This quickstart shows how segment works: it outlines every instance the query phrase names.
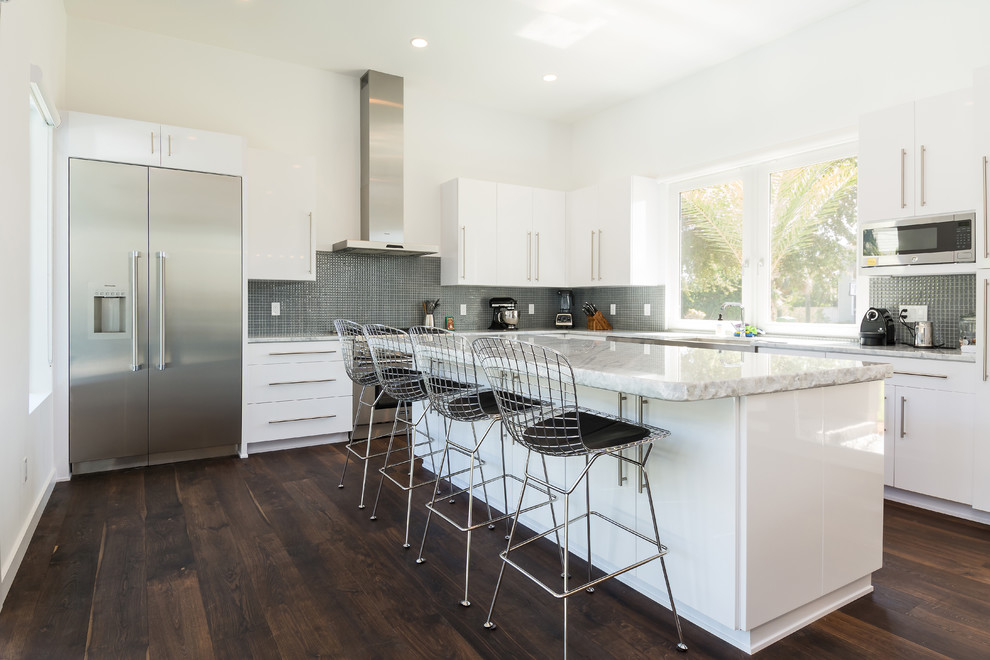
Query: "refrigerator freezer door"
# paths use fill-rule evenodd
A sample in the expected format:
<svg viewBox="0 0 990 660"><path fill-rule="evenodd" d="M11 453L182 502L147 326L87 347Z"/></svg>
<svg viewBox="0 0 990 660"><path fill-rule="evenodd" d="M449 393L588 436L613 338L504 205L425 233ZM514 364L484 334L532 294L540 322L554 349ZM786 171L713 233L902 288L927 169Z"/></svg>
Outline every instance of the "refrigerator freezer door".
<svg viewBox="0 0 990 660"><path fill-rule="evenodd" d="M69 450L70 463L146 456L148 452L147 284L148 172L147 167L74 159L70 159L69 221L70 225Z"/></svg>
<svg viewBox="0 0 990 660"><path fill-rule="evenodd" d="M149 168L149 247L151 308L149 365L150 417L150 454L166 454L241 444L241 179L237 177L155 168Z"/></svg>

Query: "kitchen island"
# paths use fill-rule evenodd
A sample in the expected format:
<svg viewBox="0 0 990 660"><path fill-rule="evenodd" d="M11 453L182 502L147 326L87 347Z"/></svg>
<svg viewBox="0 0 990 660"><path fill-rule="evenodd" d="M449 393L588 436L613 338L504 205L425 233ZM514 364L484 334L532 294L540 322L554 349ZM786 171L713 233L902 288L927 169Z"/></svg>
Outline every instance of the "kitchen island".
<svg viewBox="0 0 990 660"><path fill-rule="evenodd" d="M662 540L670 548L667 563L680 614L750 654L872 590L871 575L882 563L883 456L883 379L891 373L890 366L864 362L613 341L578 335L518 333L512 337L544 345L562 352L572 364L581 405L667 428L672 434L655 445L648 467ZM604 459L593 466L589 478L597 511L641 531L651 523L641 476ZM593 563L605 571L627 563L646 549L626 538L598 534L592 529ZM667 600L659 567L649 563L619 578L662 604ZM584 466L560 458L548 462L552 480L572 478ZM519 445L509 445L507 460L517 472L525 465L525 452ZM550 523L545 508L521 519L533 527ZM484 458L495 463L501 460L497 441L489 443ZM584 556L587 541L576 534L570 545L577 556ZM501 493L488 490L494 505L507 506ZM455 425L454 433L471 433L465 425Z"/></svg>

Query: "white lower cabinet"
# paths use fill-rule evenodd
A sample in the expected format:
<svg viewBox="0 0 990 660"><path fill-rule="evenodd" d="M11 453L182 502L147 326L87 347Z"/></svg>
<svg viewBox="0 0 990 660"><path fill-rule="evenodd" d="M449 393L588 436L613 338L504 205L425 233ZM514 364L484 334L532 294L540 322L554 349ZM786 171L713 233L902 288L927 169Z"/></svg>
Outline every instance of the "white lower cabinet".
<svg viewBox="0 0 990 660"><path fill-rule="evenodd" d="M974 504L974 442L978 441L976 434L977 397L972 386L972 363L909 359L880 359L870 356L866 359L891 363L894 369L894 375L885 381L884 484L903 490L969 505ZM828 354L832 357L850 358L844 354Z"/></svg>
<svg viewBox="0 0 990 660"><path fill-rule="evenodd" d="M352 426L352 384L346 373L337 341L251 343L246 347L244 436L250 451L255 443L349 433Z"/></svg>

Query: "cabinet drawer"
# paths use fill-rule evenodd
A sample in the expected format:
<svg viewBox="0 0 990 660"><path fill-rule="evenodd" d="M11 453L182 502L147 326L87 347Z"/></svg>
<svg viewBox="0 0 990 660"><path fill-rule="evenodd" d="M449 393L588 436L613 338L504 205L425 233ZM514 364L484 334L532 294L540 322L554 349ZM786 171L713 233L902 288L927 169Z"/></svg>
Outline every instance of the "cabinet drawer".
<svg viewBox="0 0 990 660"><path fill-rule="evenodd" d="M350 431L352 422L352 398L348 396L252 404L247 406L245 435L249 443L281 439L302 437Z"/></svg>
<svg viewBox="0 0 990 660"><path fill-rule="evenodd" d="M353 389L352 383L347 375L342 362L303 362L295 364L260 364L250 365L245 368L245 401L249 403L258 403L342 396L351 396Z"/></svg>
<svg viewBox="0 0 990 660"><path fill-rule="evenodd" d="M886 381L888 385L907 385L920 388L945 391L972 392L974 387L974 376L977 366L973 363L926 359L892 358L870 355L839 354L829 352L828 357L847 359L856 359L868 362L876 362L890 364L894 371L893 376Z"/></svg>
<svg viewBox="0 0 990 660"><path fill-rule="evenodd" d="M246 364L281 364L307 362L316 362L339 361L343 360L338 339L317 341L284 342L248 343L245 349Z"/></svg>

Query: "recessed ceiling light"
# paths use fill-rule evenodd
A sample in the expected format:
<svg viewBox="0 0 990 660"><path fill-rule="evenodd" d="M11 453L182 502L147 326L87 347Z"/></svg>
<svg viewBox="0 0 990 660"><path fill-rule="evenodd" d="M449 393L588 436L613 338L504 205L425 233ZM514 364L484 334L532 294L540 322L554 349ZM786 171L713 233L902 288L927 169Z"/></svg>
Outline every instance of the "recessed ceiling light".
<svg viewBox="0 0 990 660"><path fill-rule="evenodd" d="M543 80L546 82L553 82L557 80L557 75L552 73L548 73L543 76Z"/></svg>
<svg viewBox="0 0 990 660"><path fill-rule="evenodd" d="M426 39L419 37L411 39L411 45L416 48L423 48L427 47L428 43Z"/></svg>

